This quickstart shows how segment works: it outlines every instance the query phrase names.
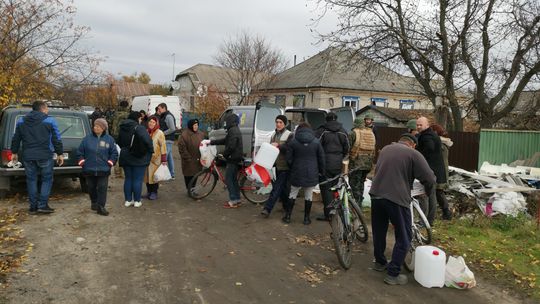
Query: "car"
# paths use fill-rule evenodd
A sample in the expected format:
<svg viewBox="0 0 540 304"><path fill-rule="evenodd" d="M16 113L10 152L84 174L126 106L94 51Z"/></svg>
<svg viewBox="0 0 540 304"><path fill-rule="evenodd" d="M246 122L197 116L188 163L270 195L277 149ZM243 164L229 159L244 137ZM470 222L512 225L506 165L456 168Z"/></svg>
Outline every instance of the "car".
<svg viewBox="0 0 540 304"><path fill-rule="evenodd" d="M327 113L334 112L338 117L338 121L343 124L344 129L348 131L352 129L355 113L353 108L349 107L343 107L330 109L314 108L304 108L286 107L266 102L259 102L255 105L247 106L231 106L224 111L221 115L218 122L209 134L210 140L225 138L226 132L223 127L225 117L230 113L236 114L239 118L239 126L242 136L244 158L250 158L256 152L263 142L269 142L273 131L275 130L275 117L282 114L286 115L289 121L287 128L293 132L300 122L307 122L311 125L313 129L317 129L326 122L325 118ZM222 152L223 146L218 146L218 152Z"/></svg>
<svg viewBox="0 0 540 304"><path fill-rule="evenodd" d="M82 174L82 168L77 165L77 150L83 138L92 132L88 116L85 112L62 107L49 107L49 116L54 117L58 125L62 140L64 152L64 165L60 167L56 165L54 168L54 176L61 176L79 179L82 191L86 193L86 182ZM0 144L1 152L0 175L0 198L4 197L11 188L11 185L19 181L24 181L25 175L24 166L13 166L12 159L11 143L15 130L17 121L31 111L31 107L27 106L9 106L1 110L0 117ZM19 151L19 162L23 165L22 153Z"/></svg>

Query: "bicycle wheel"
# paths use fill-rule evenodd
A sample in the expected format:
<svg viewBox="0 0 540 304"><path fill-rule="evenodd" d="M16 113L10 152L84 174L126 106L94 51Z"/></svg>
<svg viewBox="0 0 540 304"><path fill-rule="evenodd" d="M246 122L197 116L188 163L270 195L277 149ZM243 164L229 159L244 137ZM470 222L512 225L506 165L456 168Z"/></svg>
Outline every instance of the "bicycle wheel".
<svg viewBox="0 0 540 304"><path fill-rule="evenodd" d="M414 260L415 250L418 246L430 244L432 237L432 232L430 227L425 216L421 210L417 205L413 205L413 213L412 234L411 246L405 258L404 266L408 271L413 272L414 270Z"/></svg>
<svg viewBox="0 0 540 304"><path fill-rule="evenodd" d="M416 227L418 239L417 241L418 245L417 246L430 244L432 240L432 234L431 227L428 223L427 219L422 211L418 205L414 204L413 207L413 216L414 226Z"/></svg>
<svg viewBox="0 0 540 304"><path fill-rule="evenodd" d="M240 190L245 198L250 202L254 204L261 204L265 202L268 198L272 189L272 185L264 186L263 184L255 182L250 180L244 175L242 175L239 181Z"/></svg>
<svg viewBox="0 0 540 304"><path fill-rule="evenodd" d="M340 207L336 211L336 213L331 216L330 225L331 223L332 232L331 237L333 241L337 257L340 264L344 269L349 269L351 265L352 261L352 242L348 238L348 230L344 224L343 215L343 211Z"/></svg>
<svg viewBox="0 0 540 304"><path fill-rule="evenodd" d="M201 171L194 175L188 186L188 195L193 199L201 199L207 196L212 192L216 185L218 177L216 173L207 168Z"/></svg>
<svg viewBox="0 0 540 304"><path fill-rule="evenodd" d="M366 243L369 237L369 232L368 227L366 223L360 208L355 202L351 202L351 206L354 208L351 208L352 219L353 227L356 237L360 242L365 243Z"/></svg>

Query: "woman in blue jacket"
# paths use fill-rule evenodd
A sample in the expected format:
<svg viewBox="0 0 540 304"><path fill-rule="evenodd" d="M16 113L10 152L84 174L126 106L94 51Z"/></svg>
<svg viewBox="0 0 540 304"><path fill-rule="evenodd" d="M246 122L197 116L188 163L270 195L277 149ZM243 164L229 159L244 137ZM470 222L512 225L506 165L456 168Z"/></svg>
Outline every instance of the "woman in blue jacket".
<svg viewBox="0 0 540 304"><path fill-rule="evenodd" d="M118 158L118 153L114 139L109 135L105 133L108 127L107 121L102 118L94 120L93 132L85 137L81 143L78 150L78 164L82 167L83 175L85 176L90 197L91 203L91 209L97 211L98 214L106 216L110 213L105 208L108 185L108 180L111 170Z"/></svg>

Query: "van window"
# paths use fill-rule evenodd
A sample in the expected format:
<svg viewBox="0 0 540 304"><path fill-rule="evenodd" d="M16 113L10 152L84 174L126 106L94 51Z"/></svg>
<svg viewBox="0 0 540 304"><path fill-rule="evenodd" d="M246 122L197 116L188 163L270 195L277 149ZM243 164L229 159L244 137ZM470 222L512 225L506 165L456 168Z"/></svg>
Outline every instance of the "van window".
<svg viewBox="0 0 540 304"><path fill-rule="evenodd" d="M258 110L257 115L257 128L258 130L267 131L273 131L275 128L275 119L278 115L282 114L282 110L280 108L268 107L262 107Z"/></svg>
<svg viewBox="0 0 540 304"><path fill-rule="evenodd" d="M254 127L253 126L254 118L254 113L255 109L235 109L234 112L239 118L239 127L250 128Z"/></svg>
<svg viewBox="0 0 540 304"><path fill-rule="evenodd" d="M57 123L58 128L62 138L78 138L78 139L86 137L86 131L85 131L82 119L80 117L66 116L61 116L51 115ZM16 118L15 125L19 119L25 115L19 115Z"/></svg>

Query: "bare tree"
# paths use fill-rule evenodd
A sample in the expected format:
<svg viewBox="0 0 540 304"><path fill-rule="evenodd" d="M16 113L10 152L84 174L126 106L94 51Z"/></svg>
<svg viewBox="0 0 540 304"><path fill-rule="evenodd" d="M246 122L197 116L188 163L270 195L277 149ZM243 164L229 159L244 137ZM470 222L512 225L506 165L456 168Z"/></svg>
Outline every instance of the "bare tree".
<svg viewBox="0 0 540 304"><path fill-rule="evenodd" d="M227 73L227 80L237 89L240 96L238 103L239 105L249 103L249 97L252 91L257 90L258 86L272 81L276 75L287 67L287 62L281 51L273 48L265 39L257 35L253 35L245 30L234 37L224 41L220 47L219 52L215 57L215 61L222 66L230 69Z"/></svg>
<svg viewBox="0 0 540 304"><path fill-rule="evenodd" d="M69 1L51 0L0 0L0 65L0 102L5 103L10 101L43 97L40 85L56 85L68 78L72 81L88 83L92 81L100 61L96 56L91 55L89 51L80 46L81 41L90 29L74 25L73 17L76 11ZM29 87L38 87L34 90L28 90Z"/></svg>
<svg viewBox="0 0 540 304"><path fill-rule="evenodd" d="M454 130L462 130L462 111L465 95L471 96L470 104L477 112L481 127L490 127L511 111L519 99L520 93L533 82L537 82L540 69L540 3L535 0L420 0L318 0L322 10L321 19L329 9L338 13L340 19L335 32L321 34L322 39L367 57L379 63L396 68L405 67L408 72L413 75L423 88L426 95L439 111L438 119L442 119L446 108L450 108Z"/></svg>

